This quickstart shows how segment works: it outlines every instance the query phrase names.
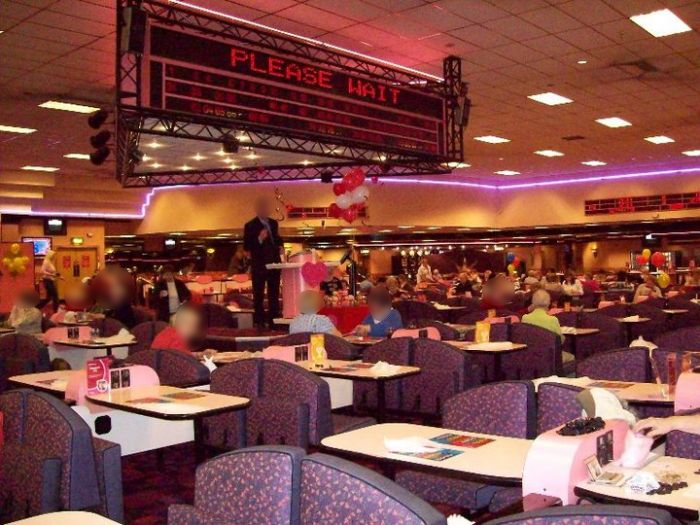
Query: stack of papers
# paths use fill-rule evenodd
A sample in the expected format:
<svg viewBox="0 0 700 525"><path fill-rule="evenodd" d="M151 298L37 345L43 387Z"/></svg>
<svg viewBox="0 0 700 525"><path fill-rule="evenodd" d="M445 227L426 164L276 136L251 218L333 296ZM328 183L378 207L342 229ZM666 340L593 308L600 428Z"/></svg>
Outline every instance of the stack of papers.
<svg viewBox="0 0 700 525"><path fill-rule="evenodd" d="M640 316L638 315L631 315L633 316L628 316L623 318L623 321L628 322L635 322L640 320Z"/></svg>
<svg viewBox="0 0 700 525"><path fill-rule="evenodd" d="M95 341L99 343L110 344L130 343L134 341L134 337L129 331L125 329L121 329L119 333L113 336L107 337L103 337L95 338Z"/></svg>
<svg viewBox="0 0 700 525"><path fill-rule="evenodd" d="M373 375L381 376L392 375L398 372L402 368L397 365L393 365L383 361L379 361L369 369Z"/></svg>
<svg viewBox="0 0 700 525"><path fill-rule="evenodd" d="M436 451L436 446L430 444L426 439L418 437L407 437L394 439L384 438L384 444L388 451L392 453L405 454L415 454Z"/></svg>

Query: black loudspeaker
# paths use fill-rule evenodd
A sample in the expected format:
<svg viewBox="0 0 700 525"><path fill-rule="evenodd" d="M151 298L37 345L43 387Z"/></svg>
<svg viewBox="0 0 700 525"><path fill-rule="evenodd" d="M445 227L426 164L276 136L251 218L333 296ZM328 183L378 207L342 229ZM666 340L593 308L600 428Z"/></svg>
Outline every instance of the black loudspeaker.
<svg viewBox="0 0 700 525"><path fill-rule="evenodd" d="M145 11L137 7L132 6L122 9L122 20L121 37L120 41L121 45L121 52L124 53L128 52L141 54L144 52L146 29L147 19L147 15Z"/></svg>
<svg viewBox="0 0 700 525"><path fill-rule="evenodd" d="M107 416L98 416L95 420L94 424L95 428L95 433L98 435L103 435L108 433L112 430L112 426L111 417Z"/></svg>

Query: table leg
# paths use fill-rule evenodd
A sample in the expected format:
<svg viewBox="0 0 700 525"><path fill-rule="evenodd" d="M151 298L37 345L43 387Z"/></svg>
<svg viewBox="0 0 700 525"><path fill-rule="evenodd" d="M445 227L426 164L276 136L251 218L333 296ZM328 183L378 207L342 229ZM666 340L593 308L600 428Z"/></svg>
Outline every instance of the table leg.
<svg viewBox="0 0 700 525"><path fill-rule="evenodd" d="M105 347L107 357L108 356L112 356L112 348L108 346L109 347Z"/></svg>
<svg viewBox="0 0 700 525"><path fill-rule="evenodd" d="M630 323L625 323L626 341L626 345L630 344L632 340L632 324Z"/></svg>
<svg viewBox="0 0 700 525"><path fill-rule="evenodd" d="M385 420L386 410L386 396L385 381L382 379L377 379L377 420L380 424Z"/></svg>
<svg viewBox="0 0 700 525"><path fill-rule="evenodd" d="M202 463L205 459L204 449L203 422L203 418L196 418L193 420L194 430L195 456L196 461L196 465Z"/></svg>
<svg viewBox="0 0 700 525"><path fill-rule="evenodd" d="M571 337L571 349L572 353L575 358L577 357L577 340L578 340L577 336L572 334Z"/></svg>
<svg viewBox="0 0 700 525"><path fill-rule="evenodd" d="M494 355L494 378L496 382L503 381L505 380L505 375L503 370L502 361L502 355L497 351Z"/></svg>

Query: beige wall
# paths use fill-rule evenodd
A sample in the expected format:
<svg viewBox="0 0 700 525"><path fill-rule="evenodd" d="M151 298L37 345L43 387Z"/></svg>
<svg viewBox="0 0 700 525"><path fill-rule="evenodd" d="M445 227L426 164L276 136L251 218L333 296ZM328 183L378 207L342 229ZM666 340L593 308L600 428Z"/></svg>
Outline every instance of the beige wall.
<svg viewBox="0 0 700 525"><path fill-rule="evenodd" d="M502 228L526 226L663 219L700 216L696 210L606 215L588 217L584 215L584 201L588 199L699 191L700 176L676 176L674 177L598 182L557 187L495 191L466 187L452 187L389 182L370 185L369 218L365 221L367 225L388 226L403 225L426 226L463 226L483 228ZM139 233L155 233L240 228L252 215L252 203L257 196L266 195L274 200L275 186L268 184L179 188L157 192L139 228ZM331 186L316 182L277 184L286 203L298 206L328 206L333 200ZM282 226L320 226L321 220L286 220ZM326 224L342 224L338 220L328 219Z"/></svg>

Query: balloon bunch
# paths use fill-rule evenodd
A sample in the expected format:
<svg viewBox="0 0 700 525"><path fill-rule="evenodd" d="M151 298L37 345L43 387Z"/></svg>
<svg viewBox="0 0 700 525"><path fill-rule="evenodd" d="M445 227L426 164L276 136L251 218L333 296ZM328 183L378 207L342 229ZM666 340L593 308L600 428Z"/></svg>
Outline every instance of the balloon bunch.
<svg viewBox="0 0 700 525"><path fill-rule="evenodd" d="M671 283L671 278L666 272L660 271L657 276L657 283L661 289L664 289L668 287Z"/></svg>
<svg viewBox="0 0 700 525"><path fill-rule="evenodd" d="M508 263L507 268L508 272L512 275L517 274L519 268L521 263L521 261L516 255L510 252L506 256L506 262Z"/></svg>
<svg viewBox="0 0 700 525"><path fill-rule="evenodd" d="M640 266L644 266L645 265L649 262L649 258L651 257L651 250L647 249L642 250L641 254L637 255L635 258L636 263Z"/></svg>
<svg viewBox="0 0 700 525"><path fill-rule="evenodd" d="M657 268L666 266L667 263L666 258L661 252L656 252L651 255L650 260L651 264L653 264Z"/></svg>
<svg viewBox="0 0 700 525"><path fill-rule="evenodd" d="M29 262L29 258L21 254L20 244L16 243L13 243L8 251L3 254L3 266L9 271L11 275L16 276L24 273L27 269L27 265Z"/></svg>
<svg viewBox="0 0 700 525"><path fill-rule="evenodd" d="M350 223L357 219L359 211L364 207L369 196L369 188L364 185L365 179L365 174L361 168L355 168L344 175L341 181L333 185L333 191L336 196L336 201L329 206L329 215L334 218L341 218Z"/></svg>

